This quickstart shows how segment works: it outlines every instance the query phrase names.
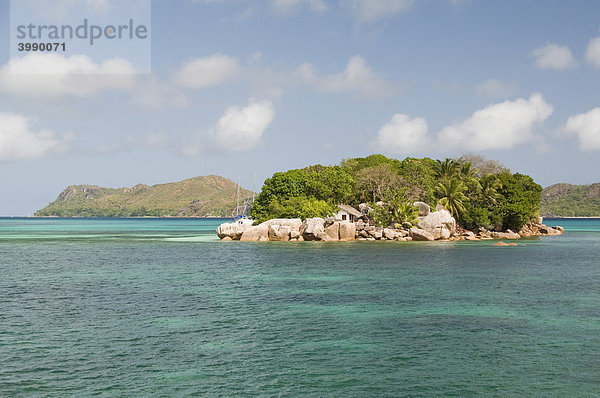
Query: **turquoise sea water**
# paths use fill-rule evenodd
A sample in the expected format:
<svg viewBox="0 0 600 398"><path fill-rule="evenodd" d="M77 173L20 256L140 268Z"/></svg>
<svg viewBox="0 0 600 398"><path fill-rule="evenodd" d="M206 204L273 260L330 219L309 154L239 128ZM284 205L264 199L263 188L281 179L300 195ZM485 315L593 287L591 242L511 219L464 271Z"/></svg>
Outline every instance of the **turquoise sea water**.
<svg viewBox="0 0 600 398"><path fill-rule="evenodd" d="M407 242L297 243L271 242L260 243L218 242L213 231L222 220L102 219L98 220L28 219L0 219L0 396L374 396L599 396L600 384L600 220L545 220L548 225L562 224L568 231L562 236L519 241L518 247L494 247L491 242L430 243Z"/></svg>

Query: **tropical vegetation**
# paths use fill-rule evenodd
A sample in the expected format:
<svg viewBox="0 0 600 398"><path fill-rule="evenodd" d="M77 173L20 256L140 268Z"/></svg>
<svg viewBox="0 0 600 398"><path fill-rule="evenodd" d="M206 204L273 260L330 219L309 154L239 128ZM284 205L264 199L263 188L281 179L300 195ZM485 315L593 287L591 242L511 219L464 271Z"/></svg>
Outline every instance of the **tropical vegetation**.
<svg viewBox="0 0 600 398"><path fill-rule="evenodd" d="M468 154L458 159L435 160L428 158L407 158L400 160L378 154L360 158L345 159L339 165L327 166L318 165L276 173L265 181L264 185L254 204L252 215L258 223L272 218L291 217L325 217L336 213L338 204L347 204L357 207L361 203L366 203L374 210L369 214L377 225L415 224L418 212L413 203L417 201L425 202L433 208L440 205L452 213L460 225L467 229L482 227L500 230L512 229L517 230L530 220L539 215L540 196L542 189L531 177L517 173L513 174L497 161L487 160L478 155Z"/></svg>

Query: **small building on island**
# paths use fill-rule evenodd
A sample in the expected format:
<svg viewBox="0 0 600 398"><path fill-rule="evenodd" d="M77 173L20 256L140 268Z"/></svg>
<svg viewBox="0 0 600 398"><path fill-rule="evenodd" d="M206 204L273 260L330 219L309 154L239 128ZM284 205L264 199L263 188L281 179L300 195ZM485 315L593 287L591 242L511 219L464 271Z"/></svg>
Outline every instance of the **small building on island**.
<svg viewBox="0 0 600 398"><path fill-rule="evenodd" d="M355 222L360 218L364 216L362 213L351 206L342 204L338 206L339 210L334 216L336 220L341 221L346 221Z"/></svg>

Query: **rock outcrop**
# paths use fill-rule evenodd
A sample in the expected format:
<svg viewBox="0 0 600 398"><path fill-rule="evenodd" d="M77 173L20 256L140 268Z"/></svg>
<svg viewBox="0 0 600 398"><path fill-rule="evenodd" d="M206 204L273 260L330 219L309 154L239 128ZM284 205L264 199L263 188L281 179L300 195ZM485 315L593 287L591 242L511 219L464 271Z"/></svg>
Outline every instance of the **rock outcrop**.
<svg viewBox="0 0 600 398"><path fill-rule="evenodd" d="M493 239L520 239L521 237L520 235L510 230L508 230L504 232L500 232L492 231L491 235Z"/></svg>
<svg viewBox="0 0 600 398"><path fill-rule="evenodd" d="M456 231L456 221L448 210L442 209L444 210L438 210L429 214L421 219L418 225L419 228L428 232L433 236L435 240L442 239L448 239L454 235Z"/></svg>
<svg viewBox="0 0 600 398"><path fill-rule="evenodd" d="M415 241L431 241L435 240L434 236L429 232L425 230L417 228L411 228L410 231L410 237Z"/></svg>
<svg viewBox="0 0 600 398"><path fill-rule="evenodd" d="M337 222L334 222L324 228L325 233L329 238L328 240L336 241L339 240L339 225L341 225Z"/></svg>
<svg viewBox="0 0 600 398"><path fill-rule="evenodd" d="M299 219L272 219L255 226L251 226L251 220L239 220L233 223L227 223L220 225L217 229L217 234L222 240L261 241L348 241L356 240L419 241L448 240L453 241L464 240L473 241L497 239L510 240L524 237L558 235L564 233L564 228L559 226L549 227L536 220L525 225L516 233L510 230L504 231L489 231L484 228L480 228L476 231L457 230L456 221L447 210L441 209L420 218L418 227L387 228L371 225L361 220L355 223L323 218L309 218L303 221Z"/></svg>
<svg viewBox="0 0 600 398"><path fill-rule="evenodd" d="M533 221L525 225L519 230L518 234L522 237L540 236L549 235L560 235L564 233L564 228L560 226L549 227L542 223L541 218L538 222Z"/></svg>
<svg viewBox="0 0 600 398"><path fill-rule="evenodd" d="M546 226L547 225L542 225L538 227L538 228L541 235L559 235L563 233L564 230L564 228L562 232L561 230Z"/></svg>
<svg viewBox="0 0 600 398"><path fill-rule="evenodd" d="M269 225L262 223L262 224L248 228L241 236L240 241L269 241Z"/></svg>
<svg viewBox="0 0 600 398"><path fill-rule="evenodd" d="M358 207L359 211L364 215L368 215L367 216L374 210L369 205L365 203L361 203Z"/></svg>
<svg viewBox="0 0 600 398"><path fill-rule="evenodd" d="M274 219L266 221L257 226L252 226L252 220L243 219L230 223L226 223L222 224L218 227L216 232L220 239L229 238L233 240L250 241L264 241L268 240L281 241L286 241L292 239L292 231L298 231L302 222L300 219ZM299 236L298 232L295 236Z"/></svg>
<svg viewBox="0 0 600 398"><path fill-rule="evenodd" d="M228 237L233 240L239 240L244 232L252 226L252 221L247 219L242 219L236 221L232 223L226 223L222 224L218 227L216 231L219 238L222 239Z"/></svg>
<svg viewBox="0 0 600 398"><path fill-rule="evenodd" d="M492 246L503 247L514 246L518 246L518 244L516 243L506 243L502 241L496 243Z"/></svg>
<svg viewBox="0 0 600 398"><path fill-rule="evenodd" d="M305 241L311 241L330 240L329 236L325 232L325 221L323 218L317 217L315 218L308 218L300 225L299 231Z"/></svg>
<svg viewBox="0 0 600 398"><path fill-rule="evenodd" d="M291 228L287 225L283 225L273 224L268 226L268 236L270 241L290 241Z"/></svg>
<svg viewBox="0 0 600 398"><path fill-rule="evenodd" d="M339 240L342 241L348 241L355 240L356 236L356 225L355 223L345 222L340 222L339 225Z"/></svg>
<svg viewBox="0 0 600 398"><path fill-rule="evenodd" d="M429 215L431 211L431 209L429 205L423 202L414 202L413 205L419 209L419 216L424 217Z"/></svg>

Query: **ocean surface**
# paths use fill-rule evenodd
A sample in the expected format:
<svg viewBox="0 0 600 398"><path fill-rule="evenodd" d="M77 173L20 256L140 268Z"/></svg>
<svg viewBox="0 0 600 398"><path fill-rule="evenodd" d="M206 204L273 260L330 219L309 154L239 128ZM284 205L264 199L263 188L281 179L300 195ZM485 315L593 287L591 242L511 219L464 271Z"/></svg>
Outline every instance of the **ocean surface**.
<svg viewBox="0 0 600 398"><path fill-rule="evenodd" d="M492 396L587 397L600 395L600 219L545 220L546 224L565 226L566 235L519 241L518 247L494 247L491 242L424 243L416 242L289 243L279 242L251 243L217 241L214 231L221 219L27 219L0 218L0 396L177 396L337 396L341 397L432 396Z"/></svg>

